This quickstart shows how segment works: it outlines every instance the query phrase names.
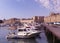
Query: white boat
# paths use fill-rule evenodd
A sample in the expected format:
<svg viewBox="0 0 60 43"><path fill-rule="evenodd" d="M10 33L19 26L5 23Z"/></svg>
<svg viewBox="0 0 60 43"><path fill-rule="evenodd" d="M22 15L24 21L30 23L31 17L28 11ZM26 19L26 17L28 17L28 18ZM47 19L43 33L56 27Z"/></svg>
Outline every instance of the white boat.
<svg viewBox="0 0 60 43"><path fill-rule="evenodd" d="M36 36L40 34L41 31L36 30L31 27L24 27L20 28L17 28L16 32L13 34L13 33L6 36L6 38L12 38L10 39L19 38L31 38Z"/></svg>

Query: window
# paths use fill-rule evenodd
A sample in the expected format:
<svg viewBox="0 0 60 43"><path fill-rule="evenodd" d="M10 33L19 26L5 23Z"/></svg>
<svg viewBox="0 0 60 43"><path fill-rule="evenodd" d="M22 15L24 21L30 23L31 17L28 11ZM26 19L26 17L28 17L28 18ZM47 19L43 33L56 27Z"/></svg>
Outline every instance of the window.
<svg viewBox="0 0 60 43"><path fill-rule="evenodd" d="M19 29L18 31L24 31L20 29Z"/></svg>

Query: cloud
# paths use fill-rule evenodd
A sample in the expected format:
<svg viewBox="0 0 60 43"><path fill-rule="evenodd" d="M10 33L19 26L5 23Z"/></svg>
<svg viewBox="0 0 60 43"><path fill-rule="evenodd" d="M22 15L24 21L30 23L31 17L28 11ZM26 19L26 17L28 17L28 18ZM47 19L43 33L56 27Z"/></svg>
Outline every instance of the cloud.
<svg viewBox="0 0 60 43"><path fill-rule="evenodd" d="M40 0L41 3L44 7L49 8L50 8L49 4L50 6L49 1L50 0Z"/></svg>
<svg viewBox="0 0 60 43"><path fill-rule="evenodd" d="M60 0L34 0L39 3L46 8L51 9L49 10L54 11L59 12L60 10Z"/></svg>

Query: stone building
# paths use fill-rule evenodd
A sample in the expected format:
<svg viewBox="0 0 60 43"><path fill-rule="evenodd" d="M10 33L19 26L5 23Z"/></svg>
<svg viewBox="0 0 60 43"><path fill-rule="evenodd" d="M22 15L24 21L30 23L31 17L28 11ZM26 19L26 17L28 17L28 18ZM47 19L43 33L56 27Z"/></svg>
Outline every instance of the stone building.
<svg viewBox="0 0 60 43"><path fill-rule="evenodd" d="M60 22L60 13L52 13L48 16L44 17L44 22L48 22L46 23L53 22Z"/></svg>
<svg viewBox="0 0 60 43"><path fill-rule="evenodd" d="M24 19L26 18L22 19L24 18L20 19L20 22L25 23L33 23L33 19L31 18Z"/></svg>
<svg viewBox="0 0 60 43"><path fill-rule="evenodd" d="M26 18L28 19L24 18L20 19L16 18L12 18L7 20L4 20L4 23L7 24L13 24L18 22L27 23L34 23L35 22L40 23L44 22L44 16L35 16L31 18Z"/></svg>
<svg viewBox="0 0 60 43"><path fill-rule="evenodd" d="M34 22L43 23L44 21L44 16L34 16L33 19Z"/></svg>
<svg viewBox="0 0 60 43"><path fill-rule="evenodd" d="M40 23L44 22L44 16L34 16L31 18L26 18L28 19L23 18L19 20L24 23L24 22L27 23L34 23L35 22Z"/></svg>

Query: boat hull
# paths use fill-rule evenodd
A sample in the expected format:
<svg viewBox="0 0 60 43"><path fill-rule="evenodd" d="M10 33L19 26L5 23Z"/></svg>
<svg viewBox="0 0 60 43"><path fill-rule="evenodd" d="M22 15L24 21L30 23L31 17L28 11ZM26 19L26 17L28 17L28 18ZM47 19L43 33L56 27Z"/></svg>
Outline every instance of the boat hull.
<svg viewBox="0 0 60 43"><path fill-rule="evenodd" d="M21 35L9 35L5 37L8 39L16 39L27 38L33 38L39 35L40 33L41 32L37 33L36 33L28 35L23 35L25 36Z"/></svg>

